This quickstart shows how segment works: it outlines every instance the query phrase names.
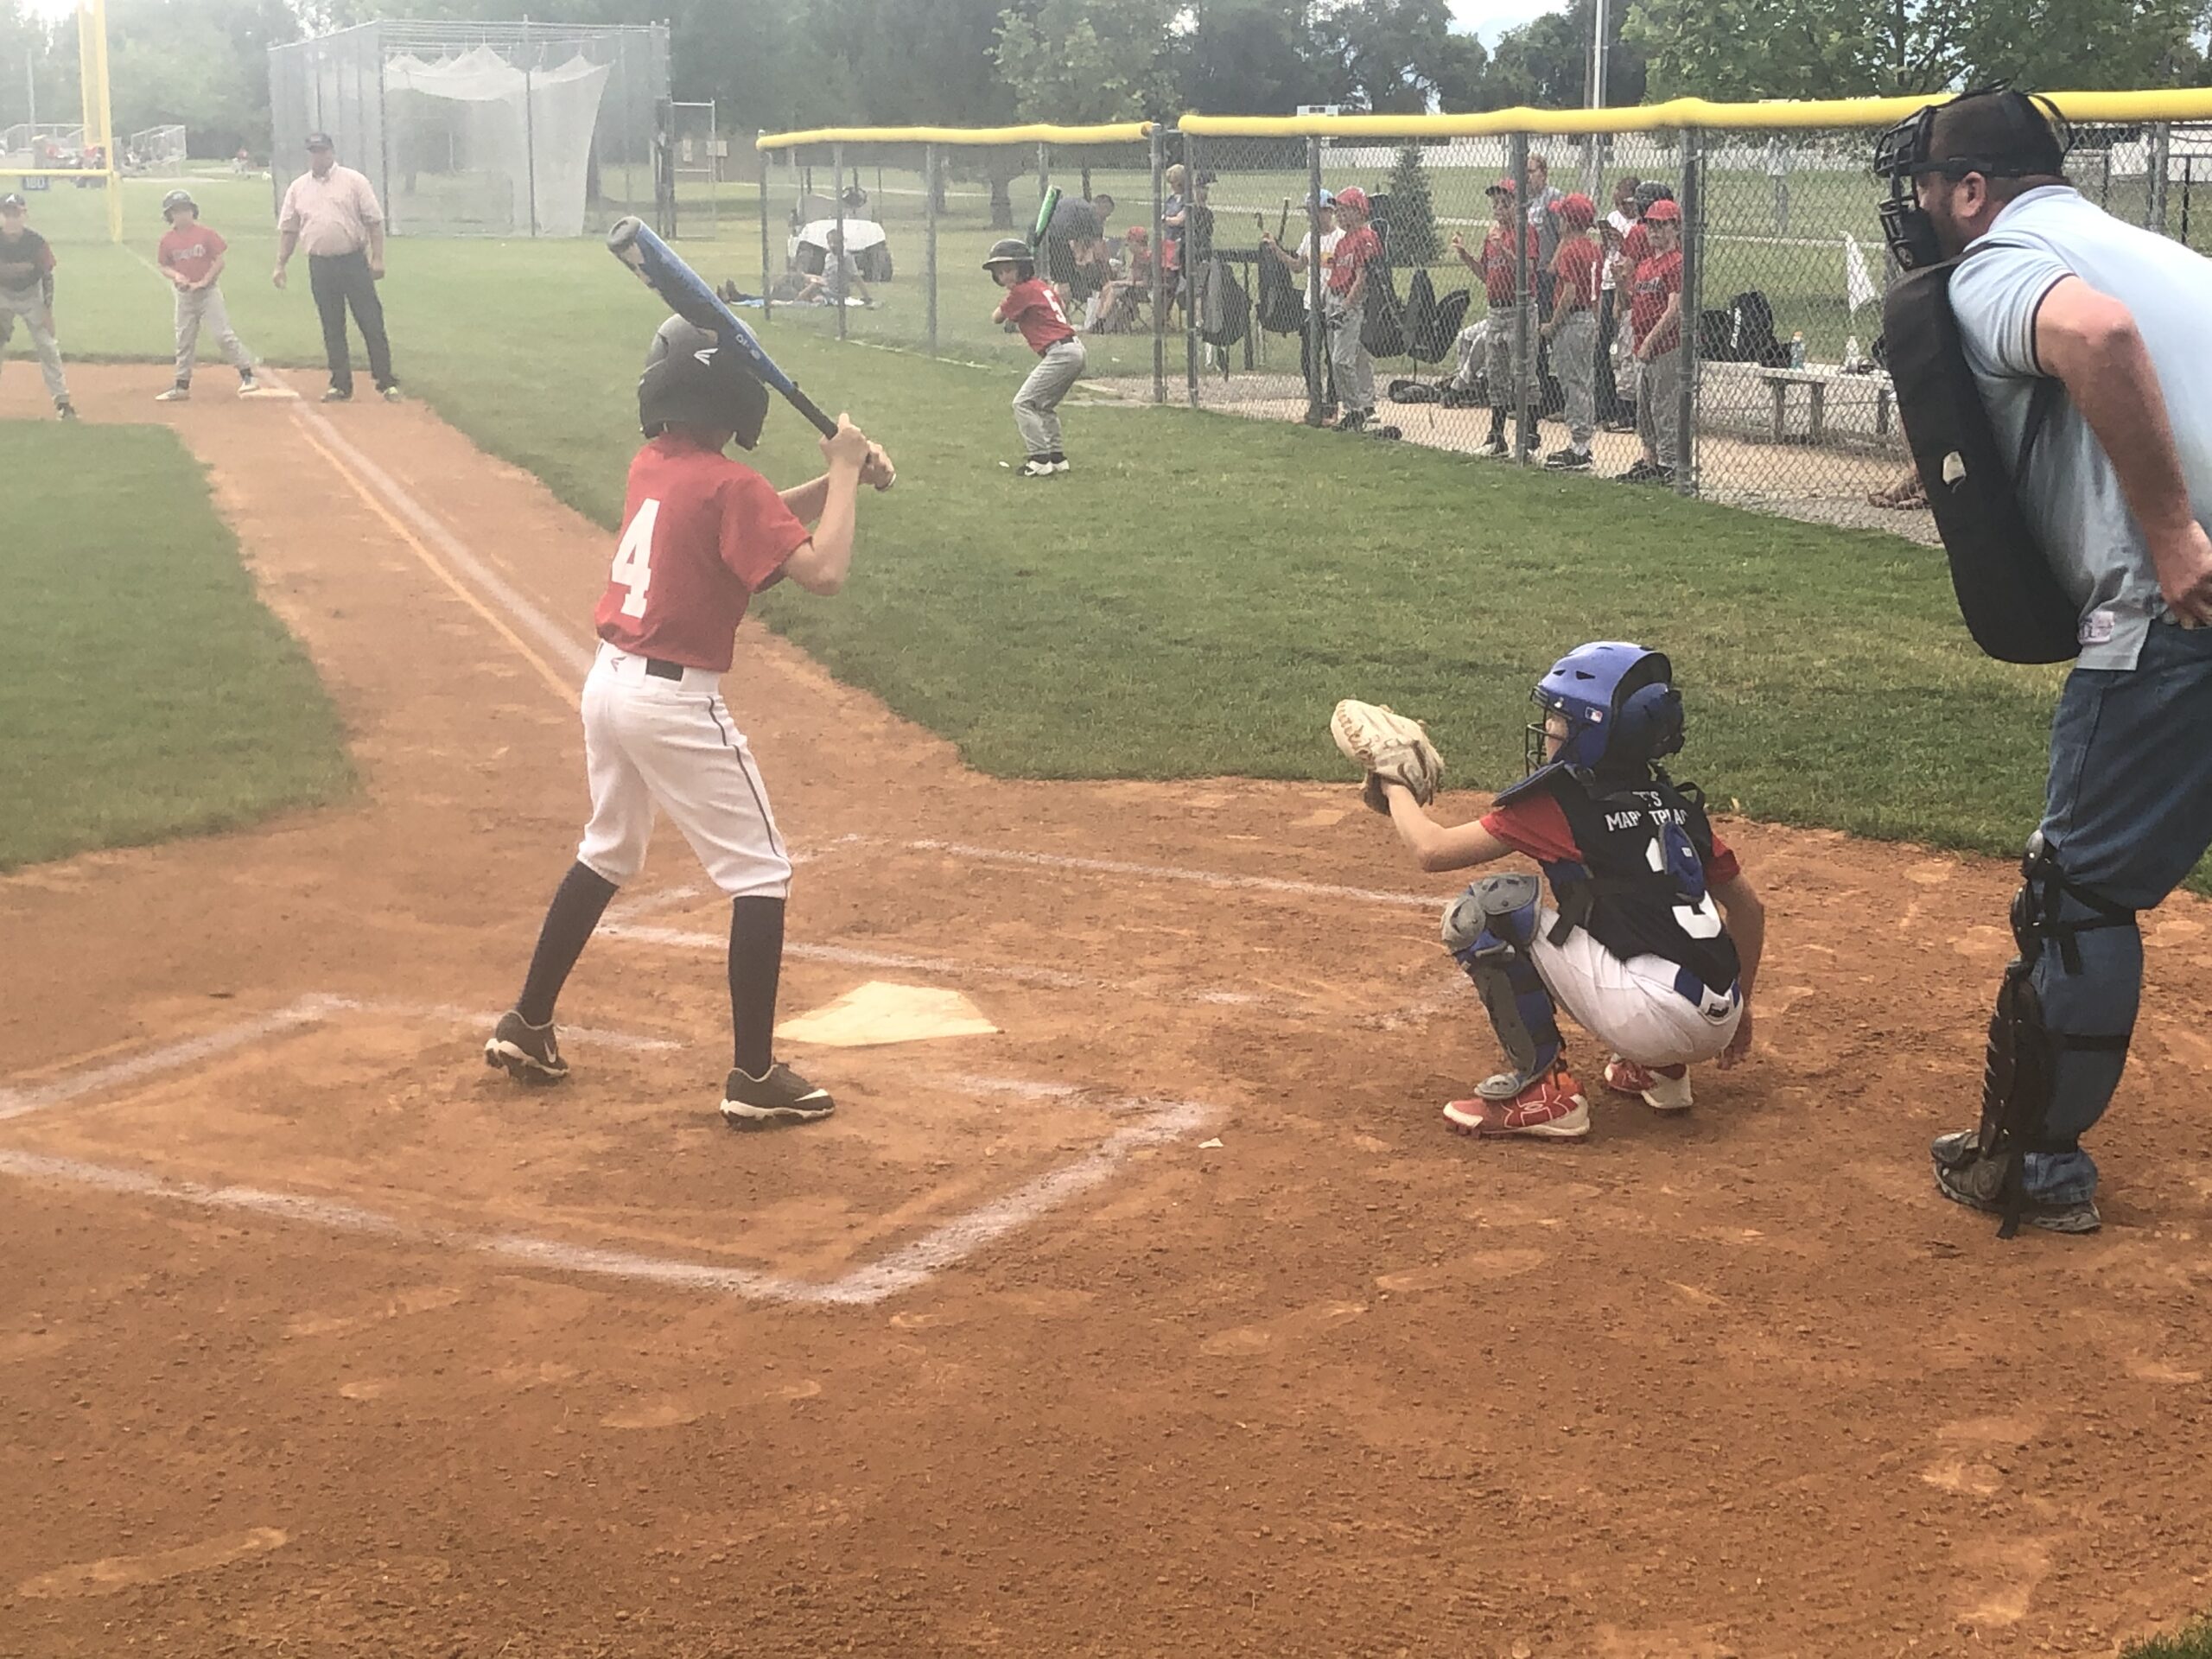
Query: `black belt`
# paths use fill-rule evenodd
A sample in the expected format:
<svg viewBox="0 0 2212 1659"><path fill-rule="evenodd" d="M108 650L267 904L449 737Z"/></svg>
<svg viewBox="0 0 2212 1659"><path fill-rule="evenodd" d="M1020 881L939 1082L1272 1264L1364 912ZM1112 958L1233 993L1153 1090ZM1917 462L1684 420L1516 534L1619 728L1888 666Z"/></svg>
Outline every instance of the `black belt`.
<svg viewBox="0 0 2212 1659"><path fill-rule="evenodd" d="M645 659L646 675L668 680L681 681L687 671L683 664L670 661L648 658Z"/></svg>

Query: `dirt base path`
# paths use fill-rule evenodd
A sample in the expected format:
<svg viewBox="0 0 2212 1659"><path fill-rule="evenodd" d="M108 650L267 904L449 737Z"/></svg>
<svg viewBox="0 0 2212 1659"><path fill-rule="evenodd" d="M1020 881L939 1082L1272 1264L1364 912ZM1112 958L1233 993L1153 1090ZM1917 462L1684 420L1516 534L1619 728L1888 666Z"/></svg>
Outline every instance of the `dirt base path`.
<svg viewBox="0 0 2212 1659"><path fill-rule="evenodd" d="M1642 1656L2097 1652L2212 1603L2207 1331L2212 1249L2209 912L2182 900L2148 919L2152 980L2130 1077L2106 1132L2107 1231L2009 1243L1931 1192L1923 1143L1969 1118L2012 874L1998 864L1732 823L1775 918L1754 1064L1708 1077L1683 1119L1606 1099L1580 1147L1470 1143L1444 1133L1436 1107L1490 1068L1488 1033L1433 941L1448 879L1413 877L1345 787L1001 784L752 627L728 690L799 849L787 1014L880 980L961 990L1001 1033L798 1055L841 1101L818 1129L739 1137L712 1113L726 1058L717 903L671 836L571 985L572 1083L524 1093L478 1062L486 1021L511 996L585 806L573 692L607 538L414 406L151 405L145 371L76 372L88 419L171 419L207 464L267 598L305 640L350 722L365 796L238 836L79 860L0 881L9 988L0 1014L0 1650L13 1655L1349 1654ZM10 375L0 418L35 414L34 377Z"/></svg>

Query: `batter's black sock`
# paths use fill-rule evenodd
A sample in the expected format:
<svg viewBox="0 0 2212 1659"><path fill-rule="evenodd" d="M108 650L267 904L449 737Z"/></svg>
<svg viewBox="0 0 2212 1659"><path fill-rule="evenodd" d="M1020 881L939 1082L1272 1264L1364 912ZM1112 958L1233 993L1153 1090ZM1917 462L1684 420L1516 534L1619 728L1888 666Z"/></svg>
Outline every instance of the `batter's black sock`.
<svg viewBox="0 0 2212 1659"><path fill-rule="evenodd" d="M779 897L749 896L733 899L728 967L733 1023L734 1065L753 1077L763 1077L772 1063L774 1024L784 939L785 900Z"/></svg>
<svg viewBox="0 0 2212 1659"><path fill-rule="evenodd" d="M577 861L567 872L549 907L522 993L516 1004L517 1012L531 1026L542 1026L551 1020L558 995L618 887Z"/></svg>
<svg viewBox="0 0 2212 1659"><path fill-rule="evenodd" d="M1506 415L1503 410L1493 407L1491 413L1491 423L1490 432L1490 442L1493 443L1503 442L1506 423Z"/></svg>

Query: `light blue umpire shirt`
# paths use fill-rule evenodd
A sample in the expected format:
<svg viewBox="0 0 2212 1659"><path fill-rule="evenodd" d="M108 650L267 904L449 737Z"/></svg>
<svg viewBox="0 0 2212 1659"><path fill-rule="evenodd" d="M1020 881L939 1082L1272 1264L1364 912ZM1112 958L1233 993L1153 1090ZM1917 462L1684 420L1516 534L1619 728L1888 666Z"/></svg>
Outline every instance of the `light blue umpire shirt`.
<svg viewBox="0 0 2212 1659"><path fill-rule="evenodd" d="M2212 261L2161 235L2113 218L2069 185L2026 191L2005 207L1952 277L1949 293L1967 354L2005 454L2017 454L2036 380L2044 374L2033 342L2035 315L2045 295L2070 273L2132 312L2159 380L2196 520L2212 531ZM2020 486L2023 507L2042 541L2062 587L2080 607L2081 668L2133 670L2152 620L2168 615L2149 551L2102 448L2069 398L2055 404Z"/></svg>

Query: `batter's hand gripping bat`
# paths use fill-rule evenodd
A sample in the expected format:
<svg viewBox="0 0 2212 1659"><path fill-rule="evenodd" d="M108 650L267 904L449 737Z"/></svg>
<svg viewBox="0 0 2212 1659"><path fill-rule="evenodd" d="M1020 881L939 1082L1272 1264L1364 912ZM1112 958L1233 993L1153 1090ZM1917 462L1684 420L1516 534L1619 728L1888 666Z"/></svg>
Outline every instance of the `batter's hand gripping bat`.
<svg viewBox="0 0 2212 1659"><path fill-rule="evenodd" d="M755 335L683 259L639 219L632 215L618 220L607 234L607 249L674 312L698 327L715 333L741 353L764 384L779 393L825 437L838 430L836 419L826 415L771 358Z"/></svg>

